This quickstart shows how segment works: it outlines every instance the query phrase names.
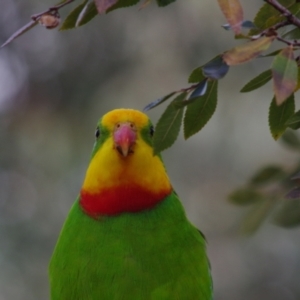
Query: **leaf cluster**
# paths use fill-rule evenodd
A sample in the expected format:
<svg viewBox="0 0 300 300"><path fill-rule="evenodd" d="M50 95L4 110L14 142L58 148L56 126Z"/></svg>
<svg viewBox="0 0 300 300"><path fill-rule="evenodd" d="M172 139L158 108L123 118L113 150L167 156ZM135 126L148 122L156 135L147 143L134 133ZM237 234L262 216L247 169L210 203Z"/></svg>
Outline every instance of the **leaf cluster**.
<svg viewBox="0 0 300 300"><path fill-rule="evenodd" d="M257 171L244 186L239 188L231 193L228 198L231 203L238 206L249 207L246 216L243 220L241 226L241 231L246 234L253 234L267 219L279 226L286 228L296 227L300 225L300 173L299 174L300 162L292 169L288 170L279 165L267 165ZM291 150L300 153L300 138L293 130L287 130L282 136L280 140L283 144Z"/></svg>
<svg viewBox="0 0 300 300"><path fill-rule="evenodd" d="M147 105L145 110L155 107L178 93L185 93L185 96L173 100L158 122L155 140L155 153L162 151L173 144L178 134L180 127L172 127L172 121L169 117L170 105L182 109L186 106L183 122L184 126L184 135L186 139L201 130L212 116L215 110L217 101L217 81L226 76L229 67L267 57L274 57L269 69L264 71L251 80L240 91L244 93L253 91L272 80L274 96L271 100L268 119L271 135L276 140L289 128L295 130L300 127L300 111L296 111L294 94L298 91L300 84L299 58L296 54L300 44L294 37L300 35L300 30L296 21L300 10L300 3L290 0L281 0L280 5L291 14L295 12L293 22L290 21L289 14L285 11L286 17L279 11L268 3L263 4L253 21L243 19L244 12L238 0L218 0L220 7L228 22L223 27L234 32L236 39L243 39L247 41L220 54L212 60L197 68L189 76L189 83L197 83L188 88L173 92ZM282 48L266 55L262 54L272 45L275 40L284 43ZM288 31L281 35L279 30L288 25ZM161 136L161 126L168 129L168 133L164 132ZM178 103L179 99L182 103Z"/></svg>
<svg viewBox="0 0 300 300"><path fill-rule="evenodd" d="M173 92L147 105L144 109L146 111L155 107L172 97L175 97L168 106L160 118L156 126L156 130L154 136L154 153L156 154L164 150L169 147L174 143L178 136L182 122L184 126L184 136L186 139L198 132L203 128L212 116L216 109L217 103L217 95L218 79L222 78L228 72L228 67L220 56L218 56L203 66L196 69L190 74L189 81L191 83L197 83L189 87Z"/></svg>
<svg viewBox="0 0 300 300"><path fill-rule="evenodd" d="M219 55L193 70L188 79L192 86L171 92L146 106L145 110L151 109L168 100L173 99L159 120L154 137L154 152L159 153L172 145L177 138L182 122L184 126L184 135L186 139L198 132L205 126L216 110L218 89L218 80L226 76L230 67L257 59L273 56L273 61L269 69L261 73L251 80L242 88L240 92L250 92L271 81L273 82L274 97L270 103L269 116L269 125L272 136L276 140L284 133L287 128L298 129L300 121L300 111L295 111L295 104L294 93L298 91L300 86L299 58L297 54L300 44L297 40L300 36L300 2L295 0L266 0L257 13L253 21L244 19L244 12L239 0L218 0L218 4L228 22L223 27L228 30L232 30L236 39L243 39L247 41ZM86 24L99 14L108 13L120 8L124 8L138 4L140 0L84 0L73 9L62 23L60 30L72 29ZM38 24L50 29L57 27L60 22L59 10L77 0L65 0L61 3L31 17L31 21L11 36L2 46L6 45L19 36ZM261 54L272 45L275 40L282 42L285 47L266 55ZM157 5L162 7L176 1L174 0L156 0ZM142 8L149 4L152 0L144 0L140 7ZM285 32L279 31L288 26Z"/></svg>

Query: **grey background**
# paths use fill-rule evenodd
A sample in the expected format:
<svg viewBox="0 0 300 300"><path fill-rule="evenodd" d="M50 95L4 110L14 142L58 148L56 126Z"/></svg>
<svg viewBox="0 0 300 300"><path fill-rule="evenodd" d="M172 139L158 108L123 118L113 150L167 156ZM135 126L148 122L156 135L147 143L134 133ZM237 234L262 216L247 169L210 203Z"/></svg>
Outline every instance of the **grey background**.
<svg viewBox="0 0 300 300"><path fill-rule="evenodd" d="M231 32L224 31L220 26L226 22L215 0L180 0L169 6L160 9L153 3L139 12L138 6L119 10L107 15L99 16L85 26L75 30L60 32L37 26L5 48L0 50L0 300L32 300L48 299L47 265L64 219L81 186L93 144L95 126L100 116L112 109L121 107L141 109L150 102L174 90L188 86L187 79L192 70L227 49L236 45ZM216 300L252 300L256 299L289 300L300 299L299 276L300 269L299 240L299 229L285 230L267 222L254 237L241 236L238 227L248 210L235 207L226 201L228 193L245 182L259 166L269 163L283 163L288 169L296 163L297 157L270 138L267 120L268 109L272 94L271 83L252 93L240 94L239 90L246 82L270 65L270 60L261 60L232 68L228 76L219 83L219 100L216 113L204 129L186 142L181 135L174 146L162 154L173 184L181 198L190 218L206 235L214 282ZM0 42L4 42L13 32L29 21L30 15L44 10L56 2L28 0L2 0L0 14ZM242 1L246 19L252 19L263 1ZM155 123L164 109L164 104L148 113ZM77 3L61 10L63 18Z"/></svg>

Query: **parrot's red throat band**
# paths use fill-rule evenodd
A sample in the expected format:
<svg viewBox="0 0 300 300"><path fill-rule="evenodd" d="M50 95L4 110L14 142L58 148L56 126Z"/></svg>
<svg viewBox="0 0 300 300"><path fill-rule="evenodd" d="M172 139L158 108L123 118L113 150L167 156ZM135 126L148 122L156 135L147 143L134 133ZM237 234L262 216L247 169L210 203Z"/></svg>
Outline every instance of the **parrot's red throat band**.
<svg viewBox="0 0 300 300"><path fill-rule="evenodd" d="M84 212L93 217L96 217L102 215L115 215L126 212L138 212L144 210L153 208L156 204L160 202L171 193L170 189L163 191L154 194L153 192L137 186L121 186L103 190L97 194L92 194L86 191L81 190L80 197L80 204Z"/></svg>

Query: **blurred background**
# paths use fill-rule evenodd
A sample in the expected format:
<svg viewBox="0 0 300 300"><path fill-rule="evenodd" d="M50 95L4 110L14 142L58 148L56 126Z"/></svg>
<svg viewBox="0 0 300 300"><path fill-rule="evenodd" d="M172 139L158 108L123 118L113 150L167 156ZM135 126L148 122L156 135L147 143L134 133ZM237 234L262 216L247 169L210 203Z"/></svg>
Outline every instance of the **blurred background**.
<svg viewBox="0 0 300 300"><path fill-rule="evenodd" d="M37 26L0 51L0 300L32 300L49 299L47 266L63 222L80 189L93 145L95 126L99 117L111 109L123 107L141 109L150 102L174 90L188 86L187 79L192 70L235 44L232 33L220 28L226 22L215 0L179 0L164 8L158 8L154 3L139 11L138 6L117 10L107 15L99 16L86 25L75 30L60 32ZM252 238L240 235L239 226L248 211L229 204L226 197L232 190L241 185L262 165L277 162L291 169L297 162L297 157L270 137L267 118L272 92L271 84L249 94L239 94L240 88L253 77L268 68L271 62L262 60L233 68L219 84L219 99L217 111L205 128L187 141L180 136L175 145L162 154L173 184L181 198L190 219L207 235L208 251L211 262L216 300L283 300L300 299L299 275L300 271L300 227L288 231L267 222ZM14 32L29 21L30 16L46 9L56 2L31 0L1 0L0 21L0 40L1 44ZM252 19L263 1L242 1L246 19ZM166 105L162 105L147 113L156 124ZM76 2L60 10L63 19L79 2Z"/></svg>

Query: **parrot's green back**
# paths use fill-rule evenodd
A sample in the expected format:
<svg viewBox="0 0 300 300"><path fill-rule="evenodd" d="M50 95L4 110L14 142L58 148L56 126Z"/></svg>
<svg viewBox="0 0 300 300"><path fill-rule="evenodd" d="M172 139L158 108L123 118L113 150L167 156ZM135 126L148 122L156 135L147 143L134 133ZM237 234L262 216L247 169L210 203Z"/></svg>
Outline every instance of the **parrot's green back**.
<svg viewBox="0 0 300 300"><path fill-rule="evenodd" d="M127 213L113 217L105 217L95 220L83 213L77 201L73 206L64 226L50 263L51 300L58 300L66 299L74 300L94 300L98 299L109 300L148 300L173 299L208 300L212 299L212 287L209 264L205 252L205 240L198 230L190 224L176 195L173 193L153 209L137 213Z"/></svg>

